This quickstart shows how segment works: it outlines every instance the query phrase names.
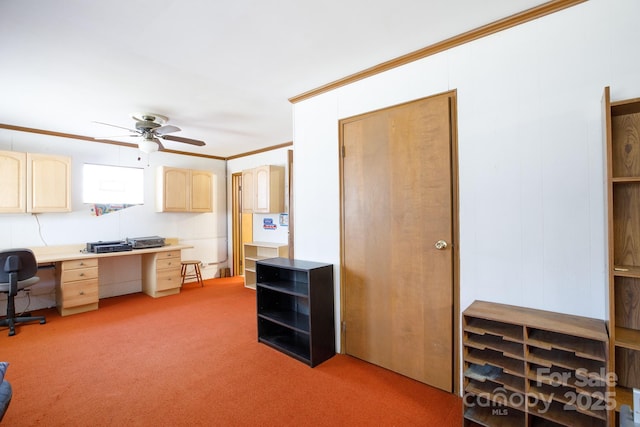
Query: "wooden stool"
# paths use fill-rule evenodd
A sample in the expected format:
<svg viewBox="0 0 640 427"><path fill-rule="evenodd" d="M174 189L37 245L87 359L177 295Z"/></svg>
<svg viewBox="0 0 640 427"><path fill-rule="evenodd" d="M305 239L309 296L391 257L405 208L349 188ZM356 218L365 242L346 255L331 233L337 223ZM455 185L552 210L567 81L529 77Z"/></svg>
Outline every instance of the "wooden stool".
<svg viewBox="0 0 640 427"><path fill-rule="evenodd" d="M195 279L203 288L203 282L201 274L200 267L201 262L198 260L182 260L181 263L181 271L182 281L181 285L184 285L186 279ZM193 266L193 272L189 273L187 271L189 266Z"/></svg>

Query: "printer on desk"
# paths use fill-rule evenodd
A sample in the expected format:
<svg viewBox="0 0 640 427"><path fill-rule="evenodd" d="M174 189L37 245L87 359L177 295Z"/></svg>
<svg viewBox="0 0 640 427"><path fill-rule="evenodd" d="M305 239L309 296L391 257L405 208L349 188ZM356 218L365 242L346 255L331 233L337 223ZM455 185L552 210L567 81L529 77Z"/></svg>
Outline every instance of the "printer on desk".
<svg viewBox="0 0 640 427"><path fill-rule="evenodd" d="M140 249L160 247L165 246L165 239L161 237L157 236L150 236L146 237L127 238L126 243L130 245L134 249Z"/></svg>
<svg viewBox="0 0 640 427"><path fill-rule="evenodd" d="M87 243L86 248L86 252L97 253L106 253L128 251L132 250L131 246L127 244L123 241L99 241L95 242L91 242Z"/></svg>
<svg viewBox="0 0 640 427"><path fill-rule="evenodd" d="M97 253L106 253L128 251L135 249L142 249L160 247L165 246L165 239L158 236L150 236L146 237L129 238L119 241L100 241L87 243L86 252Z"/></svg>

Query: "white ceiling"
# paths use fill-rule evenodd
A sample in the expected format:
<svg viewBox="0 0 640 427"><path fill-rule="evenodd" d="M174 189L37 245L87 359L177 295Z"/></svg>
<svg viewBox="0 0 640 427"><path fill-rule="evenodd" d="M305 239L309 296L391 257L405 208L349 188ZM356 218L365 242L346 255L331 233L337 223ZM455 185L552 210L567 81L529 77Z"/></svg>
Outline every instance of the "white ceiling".
<svg viewBox="0 0 640 427"><path fill-rule="evenodd" d="M539 0L410 0L381 1L363 0L227 0L118 0L98 1L76 0L0 0L0 123L50 131L101 137L123 134L118 129L92 123L99 121L130 128L135 125L129 113L147 111L169 116L171 124L183 130L172 135L207 141L205 147L165 142L167 148L216 156L227 157L292 141L292 106L288 99L349 75L546 2ZM130 143L136 139L119 139Z"/></svg>

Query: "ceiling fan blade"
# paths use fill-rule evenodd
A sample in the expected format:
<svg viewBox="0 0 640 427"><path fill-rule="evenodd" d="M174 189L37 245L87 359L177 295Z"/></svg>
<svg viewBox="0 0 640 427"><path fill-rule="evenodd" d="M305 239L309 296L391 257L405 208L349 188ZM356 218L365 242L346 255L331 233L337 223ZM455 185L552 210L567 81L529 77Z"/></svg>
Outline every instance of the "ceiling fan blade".
<svg viewBox="0 0 640 427"><path fill-rule="evenodd" d="M206 145L204 141L174 136L168 135L160 135L161 138L165 140L178 142L185 143L198 146L202 146Z"/></svg>
<svg viewBox="0 0 640 427"><path fill-rule="evenodd" d="M141 133L136 130L120 126L102 122L94 121L92 122L95 123L104 125L118 128L123 129L138 134Z"/></svg>
<svg viewBox="0 0 640 427"><path fill-rule="evenodd" d="M164 125L153 129L153 132L157 135L162 135L166 134L180 131L181 129L175 126L171 125Z"/></svg>
<svg viewBox="0 0 640 427"><path fill-rule="evenodd" d="M142 135L136 134L129 134L127 135L116 135L99 137L95 137L92 139L99 140L109 140L115 138L124 138L135 137L139 137Z"/></svg>

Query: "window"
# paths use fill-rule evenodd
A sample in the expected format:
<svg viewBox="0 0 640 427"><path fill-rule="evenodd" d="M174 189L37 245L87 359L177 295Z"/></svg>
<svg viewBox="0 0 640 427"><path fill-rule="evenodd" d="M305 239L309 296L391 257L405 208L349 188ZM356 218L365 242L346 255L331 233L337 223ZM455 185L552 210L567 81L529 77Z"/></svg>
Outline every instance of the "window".
<svg viewBox="0 0 640 427"><path fill-rule="evenodd" d="M84 164L83 169L83 203L100 204L121 204L125 205L144 204L144 170L139 168L91 164Z"/></svg>

